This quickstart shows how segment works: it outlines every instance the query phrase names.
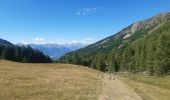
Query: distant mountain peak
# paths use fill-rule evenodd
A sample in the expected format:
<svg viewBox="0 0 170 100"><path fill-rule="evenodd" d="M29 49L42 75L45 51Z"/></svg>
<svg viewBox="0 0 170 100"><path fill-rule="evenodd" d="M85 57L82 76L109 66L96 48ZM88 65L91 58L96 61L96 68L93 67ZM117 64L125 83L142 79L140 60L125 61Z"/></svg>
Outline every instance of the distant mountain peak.
<svg viewBox="0 0 170 100"><path fill-rule="evenodd" d="M77 43L65 44L58 44L52 43L48 43L46 44L26 44L28 45L35 49L37 49L41 51L45 54L50 56L51 58L56 59L57 59L67 53L81 48L87 46L86 44ZM25 45L23 44L16 44L19 45Z"/></svg>
<svg viewBox="0 0 170 100"><path fill-rule="evenodd" d="M148 19L142 20L143 21L138 21L130 25L122 30L111 36L101 40L84 48L79 49L81 50L74 51L85 56L88 56L85 54L91 53L89 54L94 54L95 56L96 52L97 52L102 49L105 49L110 48L108 49L109 51L111 47L112 48L119 43L121 43L121 41L128 39L134 35L137 34L143 30L151 30L157 26L168 21L170 21L170 12L166 12L164 13L160 13ZM119 45L119 47L122 47L122 45ZM71 54L73 53L68 53ZM91 51L93 52L89 52Z"/></svg>
<svg viewBox="0 0 170 100"><path fill-rule="evenodd" d="M160 13L148 19L142 20L143 21L138 21L132 24L116 34L115 37L117 38L121 38L125 39L129 37L138 31L140 31L144 29L148 29L153 27L163 22L165 22L169 20L170 20L170 12L166 12L164 13Z"/></svg>
<svg viewBox="0 0 170 100"><path fill-rule="evenodd" d="M169 53L170 49L169 44L170 46L170 12L165 12L167 13L161 13L155 16L145 20L136 22L130 25L119 32L111 36L99 41L84 48L68 53L64 56L62 56L59 60L66 63L76 64L81 65L88 66L92 68L97 69L101 71L110 71L108 72L123 71L131 71L132 73L141 72L146 72L151 75L155 75L168 74L169 70L169 67L170 63L168 62L170 57Z"/></svg>

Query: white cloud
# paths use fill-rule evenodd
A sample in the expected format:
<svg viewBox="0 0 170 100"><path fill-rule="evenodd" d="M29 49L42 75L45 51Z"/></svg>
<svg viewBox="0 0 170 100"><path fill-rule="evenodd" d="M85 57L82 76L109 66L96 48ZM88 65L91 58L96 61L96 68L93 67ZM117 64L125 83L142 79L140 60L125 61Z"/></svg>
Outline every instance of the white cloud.
<svg viewBox="0 0 170 100"><path fill-rule="evenodd" d="M70 43L81 43L78 40L73 40L73 41L71 41ZM68 42L69 43L69 42Z"/></svg>
<svg viewBox="0 0 170 100"><path fill-rule="evenodd" d="M96 41L92 38L88 38L73 40L65 40L58 38L54 40L49 39L51 40L47 39L49 40L46 39L37 37L37 38L32 39L32 41L27 42L29 41L24 41L24 39L22 43L25 44L31 44L29 43L38 44L49 44L47 43L54 44L74 44L78 43L83 44L91 44L95 42Z"/></svg>
<svg viewBox="0 0 170 100"><path fill-rule="evenodd" d="M79 9L76 14L78 16L84 16L92 14L98 11L100 11L104 8L102 7L94 7L92 8L87 8Z"/></svg>
<svg viewBox="0 0 170 100"><path fill-rule="evenodd" d="M44 38L40 38L38 37L33 39L33 43L38 44L43 44L44 42Z"/></svg>
<svg viewBox="0 0 170 100"><path fill-rule="evenodd" d="M35 38L34 41L44 41L44 38Z"/></svg>
<svg viewBox="0 0 170 100"><path fill-rule="evenodd" d="M22 44L30 44L27 42L22 42Z"/></svg>

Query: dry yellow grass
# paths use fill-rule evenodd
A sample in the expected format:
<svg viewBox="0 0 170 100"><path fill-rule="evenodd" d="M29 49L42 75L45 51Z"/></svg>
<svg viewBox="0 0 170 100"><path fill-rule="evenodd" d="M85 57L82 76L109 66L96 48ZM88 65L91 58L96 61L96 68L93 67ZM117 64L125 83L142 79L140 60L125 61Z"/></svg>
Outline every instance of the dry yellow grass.
<svg viewBox="0 0 170 100"><path fill-rule="evenodd" d="M105 75L101 72L91 69L74 65L64 64L28 64L12 62L0 60L0 100L99 100L137 100L141 100L142 98L148 100L169 100L170 95L169 85L164 86L162 83L169 83L169 76L167 77L159 78L159 81L156 79L158 81L157 84L151 84L154 82L155 78L148 79L135 76L138 81L128 78L124 78L120 77L125 83L122 82L116 78L116 80L110 80L103 78ZM129 83L130 87L127 85Z"/></svg>
<svg viewBox="0 0 170 100"><path fill-rule="evenodd" d="M101 73L92 69L81 67L75 65L59 64L24 64L12 62L4 61L0 60L0 100L97 100L99 95L100 95L101 90L100 81L101 83L100 77Z"/></svg>
<svg viewBox="0 0 170 100"><path fill-rule="evenodd" d="M152 77L147 77L143 75L144 76L139 75L135 75L135 76L132 77L134 78L130 78L129 76L125 78L126 77L122 77L120 76L118 77L130 86L145 100L170 100L170 91L169 86L170 88L169 84L170 86L169 82L170 82L169 76L162 77L150 76Z"/></svg>

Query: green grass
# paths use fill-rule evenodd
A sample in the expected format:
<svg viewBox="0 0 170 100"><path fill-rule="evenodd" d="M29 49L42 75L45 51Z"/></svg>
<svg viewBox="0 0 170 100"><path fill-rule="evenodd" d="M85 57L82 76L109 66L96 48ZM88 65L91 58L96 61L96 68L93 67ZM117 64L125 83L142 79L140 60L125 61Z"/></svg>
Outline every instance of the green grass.
<svg viewBox="0 0 170 100"><path fill-rule="evenodd" d="M169 100L170 96L170 77L169 75L161 77L155 76L147 76L140 74L135 74L133 75L126 75L126 77L122 77L122 75L119 75L118 77L132 88L145 100Z"/></svg>
<svg viewBox="0 0 170 100"><path fill-rule="evenodd" d="M24 64L12 62L4 61L0 61L0 100L97 100L99 95L100 95L101 90L100 85L101 79L99 79L101 72L90 69L87 68L74 65L60 64Z"/></svg>
<svg viewBox="0 0 170 100"><path fill-rule="evenodd" d="M161 88L170 89L170 75L166 76L161 76L163 77L157 76L150 76L138 75L134 75L136 76L131 76L131 80L132 79L136 81L142 82L154 85L161 87Z"/></svg>

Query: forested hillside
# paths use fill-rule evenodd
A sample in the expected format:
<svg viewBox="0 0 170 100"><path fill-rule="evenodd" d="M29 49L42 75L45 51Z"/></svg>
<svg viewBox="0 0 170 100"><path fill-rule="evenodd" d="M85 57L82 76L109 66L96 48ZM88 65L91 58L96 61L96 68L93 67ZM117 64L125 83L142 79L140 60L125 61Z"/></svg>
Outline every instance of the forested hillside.
<svg viewBox="0 0 170 100"><path fill-rule="evenodd" d="M5 40L0 38L0 45L7 46L13 46L13 44L8 41Z"/></svg>
<svg viewBox="0 0 170 100"><path fill-rule="evenodd" d="M87 66L103 71L124 71L139 72L146 71L150 73L151 74L166 74L170 72L170 13L163 13L155 16L149 19L142 21L137 22L129 26L116 34L84 48L78 50L74 52L69 53L62 57L60 59L61 62L77 64L81 64L82 65Z"/></svg>
<svg viewBox="0 0 170 100"><path fill-rule="evenodd" d="M18 62L31 63L49 63L53 61L50 59L51 58L45 55L41 52L37 50L35 50L28 46L27 47L23 46L19 47L21 46L8 46L0 45L0 59L4 59Z"/></svg>

